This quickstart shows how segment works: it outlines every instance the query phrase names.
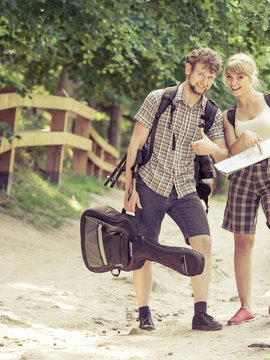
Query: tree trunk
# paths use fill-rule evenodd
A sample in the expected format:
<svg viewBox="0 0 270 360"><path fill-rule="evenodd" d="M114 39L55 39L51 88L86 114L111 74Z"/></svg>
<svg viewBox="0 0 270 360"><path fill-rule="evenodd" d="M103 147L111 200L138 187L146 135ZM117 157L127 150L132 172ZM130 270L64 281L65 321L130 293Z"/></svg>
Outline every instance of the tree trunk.
<svg viewBox="0 0 270 360"><path fill-rule="evenodd" d="M57 91L60 91L62 89L66 89L67 81L68 77L67 70L66 68L63 68L60 74L59 80L58 87Z"/></svg>
<svg viewBox="0 0 270 360"><path fill-rule="evenodd" d="M120 129L120 123L122 115L122 109L121 105L111 105L110 108L110 124L108 132L108 135L109 143L113 146L118 150L120 149L121 134Z"/></svg>
<svg viewBox="0 0 270 360"><path fill-rule="evenodd" d="M65 90L68 95L69 96L75 98L74 88L74 84L72 80L70 80L67 68L63 68L59 77L58 87L58 91L57 92L61 91L62 89Z"/></svg>

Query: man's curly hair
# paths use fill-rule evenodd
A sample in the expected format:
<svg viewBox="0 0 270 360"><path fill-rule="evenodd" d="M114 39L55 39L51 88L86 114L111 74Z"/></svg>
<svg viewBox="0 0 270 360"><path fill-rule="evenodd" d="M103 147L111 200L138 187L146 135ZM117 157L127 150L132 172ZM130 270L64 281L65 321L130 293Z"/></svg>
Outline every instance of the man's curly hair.
<svg viewBox="0 0 270 360"><path fill-rule="evenodd" d="M186 58L187 63L191 64L193 70L196 64L200 62L201 63L205 65L209 70L212 73L218 74L221 71L223 62L221 55L221 54L218 53L209 48L199 48L201 49L196 49L191 52Z"/></svg>

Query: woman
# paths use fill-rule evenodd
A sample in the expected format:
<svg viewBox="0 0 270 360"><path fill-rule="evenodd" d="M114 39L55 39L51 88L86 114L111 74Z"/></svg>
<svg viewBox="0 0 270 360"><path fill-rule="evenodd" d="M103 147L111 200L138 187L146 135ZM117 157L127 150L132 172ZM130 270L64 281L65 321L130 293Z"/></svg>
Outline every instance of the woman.
<svg viewBox="0 0 270 360"><path fill-rule="evenodd" d="M234 256L235 276L241 307L232 318L228 321L228 325L239 324L256 319L251 309L251 279L252 251L254 244L258 208L260 201L269 227L270 227L270 160L266 159L231 175L227 202L222 227L234 233L235 251ZM266 105L264 94L256 90L256 86L259 84L257 68L252 58L244 54L236 54L229 58L224 72L226 84L231 92L238 100L234 112L230 109L224 112L224 123L227 145L231 155L235 155L250 147L257 146L261 152L260 142L270 138L270 108Z"/></svg>

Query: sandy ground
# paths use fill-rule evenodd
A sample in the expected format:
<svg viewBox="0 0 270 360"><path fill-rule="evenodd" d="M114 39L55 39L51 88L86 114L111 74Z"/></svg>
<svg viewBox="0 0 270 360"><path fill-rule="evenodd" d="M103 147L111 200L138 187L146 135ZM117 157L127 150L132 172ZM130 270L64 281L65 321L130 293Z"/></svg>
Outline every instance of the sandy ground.
<svg viewBox="0 0 270 360"><path fill-rule="evenodd" d="M209 313L225 325L221 331L213 332L192 331L193 300L189 278L158 264L154 264L154 280L151 304L153 319L158 330L151 332L144 332L138 329L136 305L131 273L123 272L115 279L110 273L96 274L89 272L82 261L80 246L79 221L73 221L61 230L38 231L30 225L0 213L0 244L1 248L0 261L1 266L0 281L0 360L39 360L43 359L72 360L98 359L103 360L140 360L144 359L163 360L220 360L270 359L270 348L248 347L252 344L270 344L270 317L267 312L270 301L270 236L261 210L259 216L256 246L254 250L253 309L256 315L256 321L237 326L227 326L226 321L239 308L233 270L233 244L232 235L221 228L224 204L211 200L209 217L213 240L213 269L208 301ZM170 245L186 246L171 218L166 218L162 227L161 242ZM88 207L93 207L101 203L113 206L118 210L122 209L123 191L114 190L103 196L95 196Z"/></svg>

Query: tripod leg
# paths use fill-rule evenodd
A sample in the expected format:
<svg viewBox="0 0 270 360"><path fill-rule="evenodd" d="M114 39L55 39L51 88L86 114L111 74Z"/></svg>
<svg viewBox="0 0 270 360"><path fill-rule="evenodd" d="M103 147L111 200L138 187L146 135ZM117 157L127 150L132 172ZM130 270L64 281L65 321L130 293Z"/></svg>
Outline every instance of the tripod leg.
<svg viewBox="0 0 270 360"><path fill-rule="evenodd" d="M122 168L123 164L124 164L126 163L126 159L127 155L125 155L121 160L117 166L110 175L109 175L107 180L105 181L104 186L107 186L109 183L110 182L114 181L116 173ZM119 174L118 178L120 176Z"/></svg>
<svg viewBox="0 0 270 360"><path fill-rule="evenodd" d="M114 178L114 179L111 184L110 186L112 189L117 181L118 183L118 180L121 175L125 170L126 162L124 162L122 166L119 170L117 174Z"/></svg>

